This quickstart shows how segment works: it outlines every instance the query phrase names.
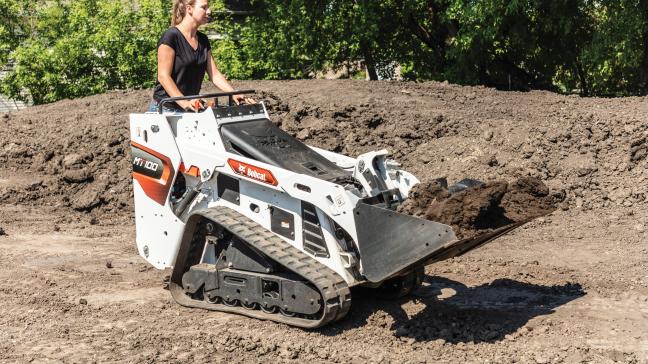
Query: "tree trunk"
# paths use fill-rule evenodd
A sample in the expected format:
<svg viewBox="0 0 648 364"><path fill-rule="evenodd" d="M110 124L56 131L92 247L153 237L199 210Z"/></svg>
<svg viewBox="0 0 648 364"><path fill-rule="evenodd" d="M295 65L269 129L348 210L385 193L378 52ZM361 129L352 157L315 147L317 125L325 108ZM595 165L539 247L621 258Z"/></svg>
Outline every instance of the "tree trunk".
<svg viewBox="0 0 648 364"><path fill-rule="evenodd" d="M648 94L648 29L646 29L642 36L642 59L640 64L639 75L639 91L642 96Z"/></svg>
<svg viewBox="0 0 648 364"><path fill-rule="evenodd" d="M367 75L369 76L369 80L375 81L373 80L378 80L378 77L377 72L375 66L370 64L367 61L366 63L366 67Z"/></svg>
<svg viewBox="0 0 648 364"><path fill-rule="evenodd" d="M585 73L582 65L579 59L576 62L576 69L580 82L580 86L581 90L580 95L583 96L589 96L590 92L586 74Z"/></svg>
<svg viewBox="0 0 648 364"><path fill-rule="evenodd" d="M375 62L373 58L372 53L369 48L366 44L362 44L361 49L364 59L366 69L369 80L378 80L378 76L377 71L375 66Z"/></svg>

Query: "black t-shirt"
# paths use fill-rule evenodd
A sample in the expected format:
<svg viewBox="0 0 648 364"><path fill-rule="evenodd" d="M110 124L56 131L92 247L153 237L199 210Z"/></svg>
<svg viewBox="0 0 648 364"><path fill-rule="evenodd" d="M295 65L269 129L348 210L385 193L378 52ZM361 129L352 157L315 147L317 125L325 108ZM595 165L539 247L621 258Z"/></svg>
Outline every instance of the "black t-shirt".
<svg viewBox="0 0 648 364"><path fill-rule="evenodd" d="M175 51L175 55L171 77L174 81L182 94L186 96L199 94L206 70L211 48L209 40L205 34L197 31L198 43L198 47L195 51L177 27L172 27L165 31L158 43L158 48L163 44L167 45ZM169 96L158 80L154 89L153 98L158 101ZM178 107L174 103L167 106Z"/></svg>

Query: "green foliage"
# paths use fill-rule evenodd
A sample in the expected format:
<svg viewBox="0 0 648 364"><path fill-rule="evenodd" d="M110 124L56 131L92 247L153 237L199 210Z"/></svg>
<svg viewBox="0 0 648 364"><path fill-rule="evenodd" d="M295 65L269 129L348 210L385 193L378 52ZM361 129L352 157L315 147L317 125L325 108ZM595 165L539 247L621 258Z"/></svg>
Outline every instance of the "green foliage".
<svg viewBox="0 0 648 364"><path fill-rule="evenodd" d="M217 28L231 37L214 46L216 57L224 71L235 78L294 78L311 77L320 71L339 67L353 61L362 60L372 78L389 76L396 64L401 65L401 77L412 80L433 79L465 84L482 84L505 89L526 89L537 88L586 94L614 94L645 93L648 82L648 0L523 0L356 0L352 1L332 0L252 0L256 15L241 23L225 19Z"/></svg>
<svg viewBox="0 0 648 364"><path fill-rule="evenodd" d="M588 92L592 94L645 94L648 90L648 1L642 0L607 0L601 2L599 7L593 15L596 19L592 40L583 49L581 56L583 67L583 71L586 75Z"/></svg>
<svg viewBox="0 0 648 364"><path fill-rule="evenodd" d="M327 20L332 18L324 13L328 10L321 6L324 2L309 0L295 0L284 4L268 2L255 2L257 16L248 18L242 23L232 23L226 19L215 24L215 29L228 35L227 39L213 45L216 60L229 76L235 78L301 78L308 77L310 72L324 68L331 55L327 51L325 42L329 41L329 37L323 36L328 27Z"/></svg>
<svg viewBox="0 0 648 364"><path fill-rule="evenodd" d="M24 100L30 97L36 105L66 98L71 98L103 92L112 89L135 87L150 87L154 84L156 68L156 45L160 35L168 25L168 2L161 0L137 0L137 7L130 1L96 0L79 0L71 2L57 0L43 3L29 14L32 25L26 31L26 38L9 56L16 66L2 81L2 91L11 97Z"/></svg>
<svg viewBox="0 0 648 364"><path fill-rule="evenodd" d="M23 31L23 12L21 8L21 3L14 0L0 0L0 69L7 63L9 53L19 44Z"/></svg>
<svg viewBox="0 0 648 364"><path fill-rule="evenodd" d="M613 95L644 94L648 92L648 0L252 0L248 0L255 15L243 18L220 13L219 19L208 26L208 31L221 36L211 44L219 68L232 79L289 79L314 77L323 72L351 66L349 77L391 78L399 65L401 77L411 80L447 80L454 83L487 85L505 89L547 89L567 93L578 92L584 95ZM119 88L151 87L155 81L156 43L168 25L171 0L45 0L30 2L0 0L0 67L9 61L16 66L2 81L1 92L20 99L30 98L37 104ZM211 0L213 10L224 10L232 0ZM367 67L353 68L359 61Z"/></svg>

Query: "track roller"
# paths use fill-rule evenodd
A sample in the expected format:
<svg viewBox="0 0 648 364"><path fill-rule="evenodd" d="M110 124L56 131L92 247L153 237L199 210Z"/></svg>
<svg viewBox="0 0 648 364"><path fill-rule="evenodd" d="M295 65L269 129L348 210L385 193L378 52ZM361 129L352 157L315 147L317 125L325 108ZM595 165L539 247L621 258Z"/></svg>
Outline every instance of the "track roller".
<svg viewBox="0 0 648 364"><path fill-rule="evenodd" d="M201 210L189 217L171 278L170 290L175 300L182 305L240 314L256 318L271 320L305 328L312 328L321 326L344 317L349 310L351 299L349 288L341 277L332 270L248 218L228 208L220 207ZM208 260L206 254L212 254Z"/></svg>

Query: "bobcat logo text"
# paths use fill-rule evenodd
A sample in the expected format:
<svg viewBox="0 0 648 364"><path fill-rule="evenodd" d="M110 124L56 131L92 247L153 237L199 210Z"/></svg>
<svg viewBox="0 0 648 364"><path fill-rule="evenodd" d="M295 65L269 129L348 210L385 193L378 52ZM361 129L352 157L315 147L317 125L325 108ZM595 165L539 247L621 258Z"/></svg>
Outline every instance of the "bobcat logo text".
<svg viewBox="0 0 648 364"><path fill-rule="evenodd" d="M268 170L232 159L228 159L228 163L234 172L240 175L262 182L276 186L278 183L276 179L272 173Z"/></svg>

